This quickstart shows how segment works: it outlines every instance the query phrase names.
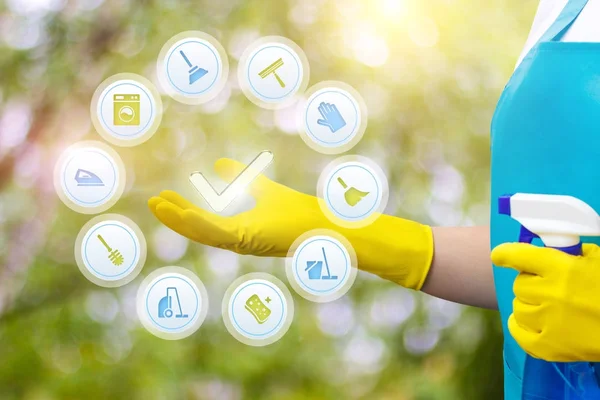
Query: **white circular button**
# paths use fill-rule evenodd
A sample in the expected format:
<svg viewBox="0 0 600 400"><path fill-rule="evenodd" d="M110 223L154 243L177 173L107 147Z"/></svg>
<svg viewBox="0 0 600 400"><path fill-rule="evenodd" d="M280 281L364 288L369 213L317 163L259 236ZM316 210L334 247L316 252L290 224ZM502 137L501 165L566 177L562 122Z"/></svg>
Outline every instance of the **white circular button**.
<svg viewBox="0 0 600 400"><path fill-rule="evenodd" d="M158 269L146 277L138 289L137 298L137 310L139 319L147 330L158 337L169 340L175 340L184 338L194 333L202 324L207 314L208 308L208 297L205 287L198 277L188 270L177 266L171 266Z"/></svg>
<svg viewBox="0 0 600 400"><path fill-rule="evenodd" d="M324 214L333 222L341 226L353 228L364 226L373 222L386 207L389 193L387 180L382 170L368 158L359 156L343 156L330 163L321 174L318 182L317 191L320 199L319 203Z"/></svg>
<svg viewBox="0 0 600 400"><path fill-rule="evenodd" d="M138 145L148 140L157 130L162 118L162 101L158 92L152 83L144 77L135 74L121 73L107 79L99 85L93 96L90 109L92 121L98 133L107 141L118 146L128 147Z"/></svg>
<svg viewBox="0 0 600 400"><path fill-rule="evenodd" d="M307 58L301 48L289 39L277 36L267 36L256 41L247 48L240 59L238 70L238 78L242 89L248 99L263 108L272 109L282 108L288 106L297 100L297 95L301 94L306 89L309 77L309 66Z"/></svg>
<svg viewBox="0 0 600 400"><path fill-rule="evenodd" d="M57 161L54 171L54 184L56 192L65 205L77 212L91 214L102 212L108 209L117 202L124 190L125 184L125 170L122 160L113 149L101 142L91 141L84 141L71 146L64 151Z"/></svg>
<svg viewBox="0 0 600 400"><path fill-rule="evenodd" d="M262 273L250 273L235 280L225 293L222 305L224 323L230 333L238 340L243 343L254 346L264 346L279 340L287 331L293 319L294 309L293 301L290 293L286 286L278 279L268 274Z"/></svg>
<svg viewBox="0 0 600 400"><path fill-rule="evenodd" d="M303 234L294 242L288 253L286 269L288 280L297 293L309 300L317 302L327 302L335 300L341 297L350 289L354 282L357 274L355 253L349 242L341 235L333 231L318 229Z"/></svg>
<svg viewBox="0 0 600 400"><path fill-rule="evenodd" d="M186 31L174 36L164 45L159 54L157 65L157 74L161 85L167 93L177 101L187 104L202 104L214 98L223 88L227 81L229 67L227 55L221 44L213 37L203 32L197 31Z"/></svg>
<svg viewBox="0 0 600 400"><path fill-rule="evenodd" d="M97 285L105 287L116 287L124 285L134 279L145 265L147 247L145 239L139 227L131 220L121 215L113 214L105 214L94 218L84 225L77 237L75 247L75 256L78 267L86 278Z"/></svg>
<svg viewBox="0 0 600 400"><path fill-rule="evenodd" d="M367 127L367 109L364 101L358 92L350 86L341 82L330 81L319 83L308 90L304 100L299 103L299 124L301 136L305 143L315 150L325 154L338 154L349 150L360 141Z"/></svg>

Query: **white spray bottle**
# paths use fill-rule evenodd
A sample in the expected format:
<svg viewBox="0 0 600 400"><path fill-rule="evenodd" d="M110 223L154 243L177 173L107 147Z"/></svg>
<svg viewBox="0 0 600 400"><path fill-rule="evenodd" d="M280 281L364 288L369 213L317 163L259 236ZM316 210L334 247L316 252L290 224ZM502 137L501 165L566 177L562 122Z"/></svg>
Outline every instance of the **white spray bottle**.
<svg viewBox="0 0 600 400"><path fill-rule="evenodd" d="M531 243L533 239L539 237L545 246L555 248L572 255L582 255L581 236L600 236L600 217L593 208L583 201L572 196L518 193L513 195L504 195L499 198L499 213L510 216L521 224L519 242ZM566 365L576 369L580 380L583 379L579 364L589 364L588 372L594 374L596 382L600 384L600 364L596 363L578 362L569 364L555 363L550 363L570 388L574 390L571 381L567 377ZM545 371L545 361L532 358L529 364L531 369ZM576 364L575 368L570 364Z"/></svg>
<svg viewBox="0 0 600 400"><path fill-rule="evenodd" d="M600 217L593 208L583 201L571 196L517 193L512 195L504 195L499 198L499 213L510 216L521 224L519 242L531 243L534 238L539 237L545 246L555 248L573 255L581 255L581 236L600 236Z"/></svg>

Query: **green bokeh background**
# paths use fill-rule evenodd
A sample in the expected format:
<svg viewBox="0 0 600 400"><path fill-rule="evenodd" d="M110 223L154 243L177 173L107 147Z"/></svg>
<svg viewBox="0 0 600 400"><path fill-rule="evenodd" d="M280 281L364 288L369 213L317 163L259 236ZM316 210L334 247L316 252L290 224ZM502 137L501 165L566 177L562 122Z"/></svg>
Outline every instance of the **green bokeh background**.
<svg viewBox="0 0 600 400"><path fill-rule="evenodd" d="M489 127L495 104L524 44L536 8L536 0L224 0L214 1L138 0L4 0L0 10L0 399L61 399L500 399L502 395L501 332L498 313L460 306L410 291L362 272L346 297L329 304L313 304L294 294L296 313L291 329L279 342L261 349L240 344L227 333L220 316L221 297L235 277L254 271L270 272L286 282L283 260L240 256L191 243L160 225L145 206L148 198L164 189L176 189L201 203L186 180L192 170L210 171L215 160L224 156L248 162L262 149L272 149L276 158L267 175L301 191L314 194L319 172L332 159L307 148L295 130L295 108L267 112L248 101L237 87L237 61L246 45L262 35L283 35L293 40L305 50L311 66L310 86L324 80L341 80L353 86L363 95L370 113L365 138L350 152L370 157L386 171L391 189L388 213L436 225L486 225L489 218ZM135 281L119 289L103 289L87 281L76 267L72 248L79 230L90 217L73 212L61 203L52 186L54 161L65 147L80 140L102 140L91 125L89 106L95 87L112 74L133 71L155 81L156 58L164 41L184 30L202 30L216 37L229 52L230 82L218 98L203 106L184 106L165 96L163 123L152 140L133 148L116 148L126 164L128 184L124 196L110 211L132 218L146 235L149 251L145 268ZM135 308L136 288L147 273L164 265L179 265L194 271L208 287L211 305L207 321L193 336L175 343L155 338L138 324Z"/></svg>

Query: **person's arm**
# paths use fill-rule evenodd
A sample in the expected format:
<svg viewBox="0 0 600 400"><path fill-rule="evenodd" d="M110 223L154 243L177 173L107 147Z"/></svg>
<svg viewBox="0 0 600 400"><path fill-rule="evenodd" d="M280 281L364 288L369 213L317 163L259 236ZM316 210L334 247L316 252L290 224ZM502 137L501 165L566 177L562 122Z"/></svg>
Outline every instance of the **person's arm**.
<svg viewBox="0 0 600 400"><path fill-rule="evenodd" d="M422 289L426 293L433 296L463 304L493 309L497 308L492 266L490 259L490 245L489 226L481 227L433 227L434 253L432 264Z"/></svg>
<svg viewBox="0 0 600 400"><path fill-rule="evenodd" d="M494 308L495 304L487 230L483 228L433 228L410 220L388 215L380 215L371 223L361 227L341 227L326 218L315 196L304 194L270 180L264 176L258 176L249 189L257 202L252 209L230 217L221 216L198 207L177 193L170 191L164 191L149 200L150 209L165 225L196 242L206 245L230 250L239 254L273 257L286 257L292 245L300 236L318 229L327 229L343 236L349 243L356 254L358 268L414 290L424 290L431 295L465 304ZM226 181L231 181L244 169L244 165L229 159L221 159L216 162L215 171Z"/></svg>

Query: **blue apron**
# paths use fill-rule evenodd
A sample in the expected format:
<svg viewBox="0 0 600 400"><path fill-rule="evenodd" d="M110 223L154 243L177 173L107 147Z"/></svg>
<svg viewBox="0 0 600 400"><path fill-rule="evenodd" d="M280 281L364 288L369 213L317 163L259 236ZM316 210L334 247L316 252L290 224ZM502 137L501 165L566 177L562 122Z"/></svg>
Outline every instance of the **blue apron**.
<svg viewBox="0 0 600 400"><path fill-rule="evenodd" d="M491 181L492 185L491 242L492 248L502 243L519 241L520 224L510 218L498 214L497 199L503 194L520 192L529 193L571 195L584 201L600 212L600 43L559 42L560 38L575 20L588 0L570 0L558 18L520 64L502 93L492 122L491 133ZM507 320L512 312L513 287L516 271L494 267L494 278L505 338L504 348L505 398L510 400L521 399L531 400L550 399L600 399L600 390L594 365L585 362L575 363L550 363L528 356L511 336L507 328ZM598 239L585 241L598 243Z"/></svg>

